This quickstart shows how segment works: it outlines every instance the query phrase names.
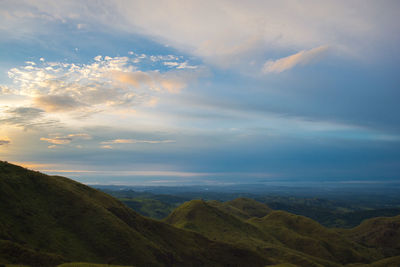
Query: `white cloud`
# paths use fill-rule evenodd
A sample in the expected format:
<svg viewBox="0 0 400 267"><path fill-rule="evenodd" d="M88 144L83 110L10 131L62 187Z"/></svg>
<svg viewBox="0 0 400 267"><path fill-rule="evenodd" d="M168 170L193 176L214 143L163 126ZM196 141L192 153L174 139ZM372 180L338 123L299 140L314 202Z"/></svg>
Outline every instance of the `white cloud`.
<svg viewBox="0 0 400 267"><path fill-rule="evenodd" d="M0 85L0 95L4 95L11 94L11 91L8 86L4 85Z"/></svg>
<svg viewBox="0 0 400 267"><path fill-rule="evenodd" d="M195 69L198 67L196 66L188 65L188 62L187 61L180 63L177 67L177 69Z"/></svg>
<svg viewBox="0 0 400 267"><path fill-rule="evenodd" d="M175 67L179 66L179 63L177 62L166 61L168 62L163 62L164 65L171 67Z"/></svg>
<svg viewBox="0 0 400 267"><path fill-rule="evenodd" d="M328 46L321 46L308 50L303 50L295 54L282 58L275 60L268 60L264 65L262 71L265 73L279 73L290 69L298 65L305 65L317 60L323 56L326 52L328 50Z"/></svg>
<svg viewBox="0 0 400 267"><path fill-rule="evenodd" d="M97 110L104 110L110 108L125 108L143 105L148 106L148 102L154 103L155 95L166 92L177 93L186 87L188 83L198 75L199 70L171 70L163 73L157 70L141 71L133 62L136 57L143 57L137 54L134 59L127 57L112 57L99 55L94 58L94 62L89 64L79 64L59 62L44 62L39 65L30 64L17 68L13 68L8 71L9 78L13 80L13 86L1 86L1 93L11 93L28 97L32 99L32 105L47 112L74 112L83 111L87 113ZM172 55L154 57L158 60L166 60L177 59Z"/></svg>
<svg viewBox="0 0 400 267"><path fill-rule="evenodd" d="M3 30L11 34L20 28L32 32L41 30L40 25L47 21L51 23L57 22L87 25L94 29L144 34L160 42L191 53L217 65L232 67L258 60L265 63L265 56L271 52L308 49L322 43L331 45L353 54L363 55L376 44L397 38L399 31L397 26L399 3L394 0L383 4L371 0L363 1L362 5L349 1L319 1L307 0L299 2L294 0L270 1L248 0L250 1L208 0L200 1L188 0L183 3L178 0L131 1L117 0L102 1L98 2L73 0L50 5L44 0L39 0L22 3L11 1L3 1L0 25L4 25ZM22 24L26 27L17 27Z"/></svg>

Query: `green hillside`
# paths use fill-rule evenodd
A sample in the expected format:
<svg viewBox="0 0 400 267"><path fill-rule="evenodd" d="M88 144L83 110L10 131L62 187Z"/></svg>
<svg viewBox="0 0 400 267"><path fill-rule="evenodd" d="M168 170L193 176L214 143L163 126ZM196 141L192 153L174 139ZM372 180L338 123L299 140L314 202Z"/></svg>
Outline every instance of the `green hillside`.
<svg viewBox="0 0 400 267"><path fill-rule="evenodd" d="M252 251L243 249L219 242L215 242L193 232L189 232L172 227L167 224L142 217L109 195L63 177L49 176L0 161L0 263L16 263L37 266L53 266L67 261L82 262L107 263L123 265L150 266L225 266L230 264L249 263L254 266L260 266L267 265L267 261Z"/></svg>
<svg viewBox="0 0 400 267"><path fill-rule="evenodd" d="M4 162L0 162L0 265L53 266L109 266L113 265L132 266L311 266L399 266L400 245L400 216L394 217L369 219L353 229L335 229L327 228L309 218L282 211L276 211L263 204L249 198L240 198L226 202L195 200L186 202L178 207L163 221L158 221L144 217L109 195L64 177L46 175Z"/></svg>
<svg viewBox="0 0 400 267"><path fill-rule="evenodd" d="M311 255L316 255L321 258L343 264L353 262L367 262L381 256L380 254L370 250L345 238L332 229L327 228L312 220L303 216L296 215L281 211L275 211L262 218L252 218L247 222L257 226L265 232L271 235L282 243L286 247Z"/></svg>
<svg viewBox="0 0 400 267"><path fill-rule="evenodd" d="M252 199L246 198L238 198L233 200L224 202L214 201L209 201L208 204L214 206L223 211L231 215L233 215L242 219L248 219L254 217L262 217L266 215L272 211L268 206Z"/></svg>
<svg viewBox="0 0 400 267"><path fill-rule="evenodd" d="M226 212L226 206L223 206L222 210L218 208L219 205L214 202L207 202L200 200L193 200L183 204L167 217L165 221L177 227L197 232L211 239L229 243L239 246L248 248L262 255L278 261L290 260L290 262L304 266L337 266L336 262L340 262L328 253L326 255L317 253L321 246L313 247L313 251L304 251L295 247L288 246L284 243L295 242L300 249L304 245L311 245L306 243L300 244L297 242L303 237L284 227L276 229L265 224L261 226L252 220L262 219L254 217L251 221L247 221L236 216L237 212L235 210L233 215ZM361 259L350 259L356 261ZM320 255L316 258L314 255Z"/></svg>
<svg viewBox="0 0 400 267"><path fill-rule="evenodd" d="M355 238L350 238L350 233L343 234L343 230L329 229L306 217L292 214L282 211L273 211L261 203L254 204L255 200L241 199L226 202L194 200L184 203L168 216L165 221L177 227L197 232L212 239L237 245L251 249L262 255L268 255L269 259L295 264L301 266L339 266L353 263L364 264L372 263L383 258L381 248L384 244L376 245L373 249L370 244L360 242ZM392 234L395 238L386 246L394 248L400 243L394 244L396 235ZM248 220L251 214L261 216L267 212L267 216L260 217L254 216ZM352 232L353 236L358 231L356 227ZM395 218L391 218L392 228ZM386 233L380 233L383 239ZM387 231L390 227L383 225ZM399 235L399 227L395 233Z"/></svg>
<svg viewBox="0 0 400 267"><path fill-rule="evenodd" d="M343 230L342 234L345 234L348 238L366 246L374 248L378 250L387 257L398 256L400 255L400 215L395 217L380 217L366 220L356 227L352 229L348 230Z"/></svg>

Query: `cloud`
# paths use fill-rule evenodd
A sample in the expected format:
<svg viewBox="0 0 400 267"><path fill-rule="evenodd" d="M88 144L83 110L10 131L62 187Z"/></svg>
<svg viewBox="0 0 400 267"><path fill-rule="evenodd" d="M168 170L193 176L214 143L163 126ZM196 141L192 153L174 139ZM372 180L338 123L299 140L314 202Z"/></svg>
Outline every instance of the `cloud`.
<svg viewBox="0 0 400 267"><path fill-rule="evenodd" d="M0 115L0 124L6 124L24 128L25 130L32 129L40 127L44 127L48 128L53 127L60 127L60 122L55 119L46 118L44 110L38 108L30 107L25 107L15 107L11 108L7 107L3 110L3 116Z"/></svg>
<svg viewBox="0 0 400 267"><path fill-rule="evenodd" d="M11 143L10 139L6 138L1 138L0 141L0 146L5 145L7 145Z"/></svg>
<svg viewBox="0 0 400 267"><path fill-rule="evenodd" d="M11 94L11 91L8 86L4 85L0 85L0 95L6 95Z"/></svg>
<svg viewBox="0 0 400 267"><path fill-rule="evenodd" d="M72 96L66 95L50 95L46 96L42 96L34 98L34 104L37 106L42 108L48 112L68 111L75 110L78 108L83 107L86 105L82 103L80 103L76 98L75 100Z"/></svg>
<svg viewBox="0 0 400 267"><path fill-rule="evenodd" d="M177 141L173 140L146 140L128 139L113 139L115 140L104 141L100 143L103 144L107 145L112 144L133 144L142 143L151 144L170 143L174 143Z"/></svg>
<svg viewBox="0 0 400 267"><path fill-rule="evenodd" d="M62 145L69 144L73 141L79 139L81 139L88 140L92 138L91 135L84 133L79 133L75 134L62 135L58 134L50 134L49 137L41 137L40 140L43 141L53 144L53 145L51 145L47 148L53 148L57 147L55 145Z"/></svg>
<svg viewBox="0 0 400 267"><path fill-rule="evenodd" d="M75 134L69 134L68 137L69 137L77 139L85 139L87 140L92 139L91 135L84 133L79 133Z"/></svg>
<svg viewBox="0 0 400 267"><path fill-rule="evenodd" d="M112 74L114 79L119 82L125 84L131 85L137 88L141 88L146 87L151 90L160 91L166 91L172 93L178 93L187 86L187 81L194 76L186 72L173 72L161 73L157 71L143 72L141 71L129 72L113 71ZM179 63L176 68L179 69Z"/></svg>
<svg viewBox="0 0 400 267"><path fill-rule="evenodd" d="M59 137L47 138L44 137L40 138L40 140L45 141L49 143L60 145L61 144L68 144L74 139L67 137Z"/></svg>
<svg viewBox="0 0 400 267"><path fill-rule="evenodd" d="M43 34L43 27L59 23L69 23L75 27L84 25L91 29L99 29L112 32L142 34L150 37L154 40L200 57L206 61L221 66L236 66L258 60L265 62L265 55L278 51L286 51L292 49L301 50L324 43L342 47L344 51L361 55L365 54L366 50L379 44L384 40L392 40L397 38L399 31L397 26L399 3L391 0L383 5L374 1L365 1L362 7L351 2L329 0L322 2L307 0L300 3L294 0L274 1L237 1L221 0L187 1L183 4L177 0L165 1L161 0L149 1L142 0L132 1L113 0L96 2L72 0L65 3L58 2L57 5L50 5L44 0L21 2L3 1L0 16L0 28L5 36L12 38L17 35L21 38L27 35ZM54 31L60 29L48 27Z"/></svg>
<svg viewBox="0 0 400 267"><path fill-rule="evenodd" d="M113 71L112 74L114 79L122 83L131 85L137 88L141 87L142 86L146 86L152 88L156 87L155 86L153 79L149 73L141 72L143 71L129 72L117 71Z"/></svg>
<svg viewBox="0 0 400 267"><path fill-rule="evenodd" d="M13 108L6 110L6 114L7 113L14 116L15 117L22 117L26 120L32 120L38 118L42 116L44 111L41 109L29 107L16 107L18 108Z"/></svg>
<svg viewBox="0 0 400 267"><path fill-rule="evenodd" d="M275 60L268 60L264 65L262 69L263 73L279 73L290 69L298 65L306 65L321 58L325 54L329 48L328 46L321 46L308 50L303 50L295 54L282 58Z"/></svg>
<svg viewBox="0 0 400 267"><path fill-rule="evenodd" d="M79 64L59 62L42 62L34 65L30 63L25 66L9 69L8 74L14 85L11 87L1 86L2 92L11 92L16 95L27 97L32 100L32 105L49 113L69 112L76 113L82 111L86 114L100 110L133 108L142 105L147 106L159 94L166 93L177 93L184 89L193 79L197 79L202 70L176 68L172 70L162 72L158 70L140 71L134 61L143 56L134 54L132 58L122 57L96 56L93 62L86 64ZM167 56L156 56L154 60L170 60L176 56L169 55ZM186 60L183 64L187 66Z"/></svg>
<svg viewBox="0 0 400 267"><path fill-rule="evenodd" d="M189 65L187 61L183 62L170 61L167 61L163 62L164 65L170 67L176 67L176 69L195 69L199 66Z"/></svg>

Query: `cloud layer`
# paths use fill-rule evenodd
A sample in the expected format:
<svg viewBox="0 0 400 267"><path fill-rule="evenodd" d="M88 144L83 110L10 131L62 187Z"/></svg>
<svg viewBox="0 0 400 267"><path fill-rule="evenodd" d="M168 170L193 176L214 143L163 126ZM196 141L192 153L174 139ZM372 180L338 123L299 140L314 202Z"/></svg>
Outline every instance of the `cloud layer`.
<svg viewBox="0 0 400 267"><path fill-rule="evenodd" d="M120 111L124 114L134 113L138 109L155 107L165 95L179 93L184 89L201 74L203 70L197 66L189 65L181 58L172 55L150 56L131 52L129 57L121 57L97 56L87 64L80 64L60 62L48 62L42 59L38 62L27 61L24 66L13 68L8 71L8 75L13 84L1 85L0 95L18 97L25 99L21 104L12 103L12 107L0 102L0 123L13 125L27 129L45 126L60 126L60 122L64 123L69 118L74 120L87 117L97 113L110 114L116 114ZM178 63L171 67L158 68L165 62L173 62ZM147 67L146 72L140 69L144 63Z"/></svg>
<svg viewBox="0 0 400 267"><path fill-rule="evenodd" d="M189 74L182 70L178 71L170 71L162 73L156 70L144 72L137 69L134 64L134 60L127 57L104 57L98 56L92 64L81 64L54 62L45 62L38 65L29 64L23 67L11 69L8 73L14 84L13 94L33 97L33 105L48 112L72 111L96 108L129 106L133 107L150 101L152 95L156 92L178 92L187 86L186 79L195 75Z"/></svg>
<svg viewBox="0 0 400 267"><path fill-rule="evenodd" d="M308 50L304 50L290 56L275 60L269 60L264 64L263 71L265 73L279 73L290 69L298 65L305 65L317 60L321 58L328 50L328 46L321 46Z"/></svg>
<svg viewBox="0 0 400 267"><path fill-rule="evenodd" d="M300 2L292 0L287 0L276 2L254 0L245 2L224 0L216 2L209 0L199 2L192 0L182 2L177 0L135 1L114 0L110 1L70 1L54 5L46 0L15 2L10 0L2 2L2 19L3 31L12 30L7 32L10 36L26 34L27 29L17 30L21 22L30 25L29 30L34 33L43 30L40 26L44 23L71 23L78 30L92 29L126 33L142 34L150 37L161 43L166 44L200 57L206 61L224 67L236 67L244 65L246 69L263 55L267 55L259 64L264 62L273 51L307 50L322 44L327 44L337 48L346 55L360 55L371 52L370 48L382 42L382 37L391 35L393 39L399 31L396 26L399 4L396 0L381 4L374 1L363 1L362 5L347 1L327 1L321 2L310 0Z"/></svg>
<svg viewBox="0 0 400 267"><path fill-rule="evenodd" d="M110 179L109 170L166 171L210 174L203 179L219 179L217 173L224 172L228 181L254 182L252 177L240 174L252 172L290 177L398 177L400 133L398 74L400 34L398 26L400 1L318 1L312 0L250 1L138 0L79 0L62 1L40 0L1 0L0 7L0 49L3 53L0 68L0 157L9 160L54 164L65 163L64 171L83 170L103 172L105 179ZM234 178L228 173L239 173Z"/></svg>

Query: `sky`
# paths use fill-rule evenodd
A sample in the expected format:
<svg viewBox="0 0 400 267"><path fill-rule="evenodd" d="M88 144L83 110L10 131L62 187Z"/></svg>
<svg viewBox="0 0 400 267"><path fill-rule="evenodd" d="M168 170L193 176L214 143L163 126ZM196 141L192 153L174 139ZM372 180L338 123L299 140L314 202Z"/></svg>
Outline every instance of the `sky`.
<svg viewBox="0 0 400 267"><path fill-rule="evenodd" d="M288 1L258 1L98 0L94 1L0 0L0 159L50 174L62 175L89 184L151 185L218 185L288 181L294 184L307 181L322 182L400 182L400 26L400 1Z"/></svg>

